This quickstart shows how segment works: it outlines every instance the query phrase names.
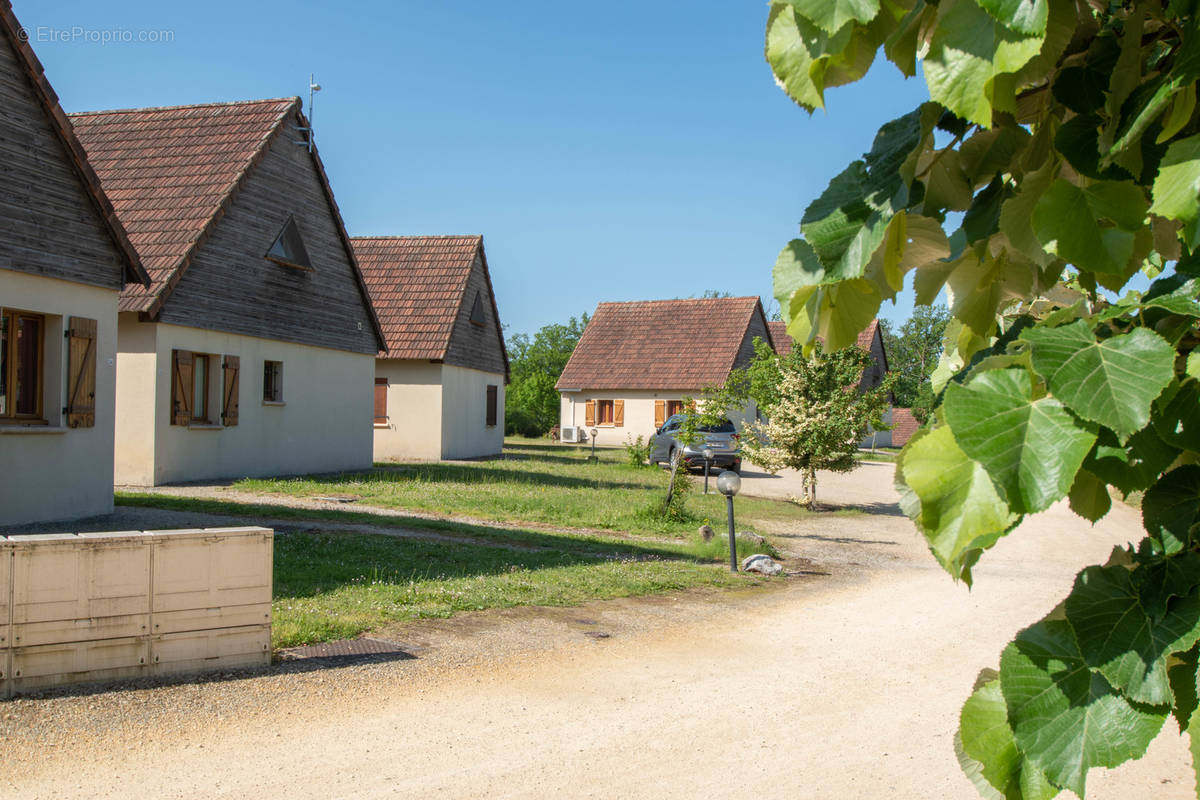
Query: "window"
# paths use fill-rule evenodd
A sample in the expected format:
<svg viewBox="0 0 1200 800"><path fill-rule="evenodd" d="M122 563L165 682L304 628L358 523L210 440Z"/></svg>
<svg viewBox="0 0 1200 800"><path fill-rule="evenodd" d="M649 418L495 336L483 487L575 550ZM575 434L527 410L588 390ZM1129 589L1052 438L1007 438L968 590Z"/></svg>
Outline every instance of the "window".
<svg viewBox="0 0 1200 800"><path fill-rule="evenodd" d="M684 409L682 400L667 400L665 411L668 418L674 415L682 413Z"/></svg>
<svg viewBox="0 0 1200 800"><path fill-rule="evenodd" d="M498 414L498 388L495 384L486 386L486 426L491 427L496 426Z"/></svg>
<svg viewBox="0 0 1200 800"><path fill-rule="evenodd" d="M294 218L290 216L283 228L266 254L267 258L283 266L309 271L314 269Z"/></svg>
<svg viewBox="0 0 1200 800"><path fill-rule="evenodd" d="M282 386L282 379L283 363L278 361L264 361L263 384L263 402L283 403Z"/></svg>
<svg viewBox="0 0 1200 800"><path fill-rule="evenodd" d="M0 421L37 420L42 418L42 379L44 370L43 357L45 318L41 315L4 309L0 309Z"/></svg>
<svg viewBox="0 0 1200 800"><path fill-rule="evenodd" d="M193 354L193 361L194 373L192 390L193 398L191 422L205 424L209 422L208 413L209 372L210 360L208 354Z"/></svg>
<svg viewBox="0 0 1200 800"><path fill-rule="evenodd" d="M227 426L237 425L237 420L239 359L235 356L222 356L175 349L172 354L172 405L171 424L180 426L203 425L214 425L212 402L218 400L221 414L220 421ZM220 370L219 384L213 378L213 370ZM221 396L213 398L214 387L221 388Z"/></svg>
<svg viewBox="0 0 1200 800"><path fill-rule="evenodd" d="M486 321L481 293L478 290L475 295L469 322L477 326L484 326Z"/></svg>
<svg viewBox="0 0 1200 800"><path fill-rule="evenodd" d="M614 400L598 400L596 403L596 413L595 424L600 425L613 425Z"/></svg>
<svg viewBox="0 0 1200 800"><path fill-rule="evenodd" d="M387 408L387 400L388 378L375 378L374 399L374 425L387 425L388 421Z"/></svg>

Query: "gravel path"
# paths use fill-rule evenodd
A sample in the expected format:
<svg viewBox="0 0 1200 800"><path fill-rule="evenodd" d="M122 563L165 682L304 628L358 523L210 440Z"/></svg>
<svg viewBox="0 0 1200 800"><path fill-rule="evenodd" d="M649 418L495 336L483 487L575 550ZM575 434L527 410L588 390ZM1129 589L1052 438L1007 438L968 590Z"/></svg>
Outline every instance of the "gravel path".
<svg viewBox="0 0 1200 800"><path fill-rule="evenodd" d="M1005 641L1061 600L1075 571L1137 533L1137 514L1122 506L1092 529L1060 506L1026 524L981 561L971 593L942 574L904 518L896 515L889 470L865 470L826 478L820 491L832 503L867 504L878 513L852 517L825 514L773 532L808 567L799 577L739 593L698 592L596 603L573 609L517 609L400 625L376 635L401 643L412 658L337 668L292 663L269 671L162 687L128 685L116 691L24 699L0 705L0 796L7 798L486 797L974 798L955 761L951 743L959 709L980 667L994 666ZM1187 748L1168 728L1145 760L1091 778L1089 798L1192 797Z"/></svg>

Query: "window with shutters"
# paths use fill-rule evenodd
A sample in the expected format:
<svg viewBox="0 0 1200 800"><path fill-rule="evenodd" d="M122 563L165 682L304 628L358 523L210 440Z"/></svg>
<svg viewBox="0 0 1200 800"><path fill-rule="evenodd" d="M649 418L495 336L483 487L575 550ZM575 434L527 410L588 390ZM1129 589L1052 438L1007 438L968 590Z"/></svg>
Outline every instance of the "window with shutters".
<svg viewBox="0 0 1200 800"><path fill-rule="evenodd" d="M263 378L263 401L267 403L283 403L282 383L283 363L279 361L264 361Z"/></svg>
<svg viewBox="0 0 1200 800"><path fill-rule="evenodd" d="M596 411L595 424L602 426L612 426L614 423L614 400L596 400Z"/></svg>
<svg viewBox="0 0 1200 800"><path fill-rule="evenodd" d="M219 355L215 355L181 350L172 350L172 401L171 424L182 426L214 426L213 401L213 389L218 386L228 389L224 381L233 378L227 373L222 376L222 384L212 378L212 371L226 366ZM222 401L221 407L222 417L226 415L226 404Z"/></svg>
<svg viewBox="0 0 1200 800"><path fill-rule="evenodd" d="M43 421L44 344L46 323L45 315L0 308L0 423L27 423Z"/></svg>
<svg viewBox="0 0 1200 800"><path fill-rule="evenodd" d="M77 317L70 317L66 335L68 343L67 400L65 406L68 427L75 428L95 427L96 367L96 353L98 328L96 320Z"/></svg>
<svg viewBox="0 0 1200 800"><path fill-rule="evenodd" d="M193 379L192 394L193 398L191 422L199 424L209 424L209 411L208 394L210 386L210 357L206 354L193 354Z"/></svg>
<svg viewBox="0 0 1200 800"><path fill-rule="evenodd" d="M486 426L493 427L497 425L498 411L498 385L487 385L486 390Z"/></svg>
<svg viewBox="0 0 1200 800"><path fill-rule="evenodd" d="M669 400L665 402L665 409L666 417L668 418L676 414L683 413L684 409L683 400Z"/></svg>
<svg viewBox="0 0 1200 800"><path fill-rule="evenodd" d="M375 378L374 395L374 425L384 426L388 425L387 402L388 378Z"/></svg>

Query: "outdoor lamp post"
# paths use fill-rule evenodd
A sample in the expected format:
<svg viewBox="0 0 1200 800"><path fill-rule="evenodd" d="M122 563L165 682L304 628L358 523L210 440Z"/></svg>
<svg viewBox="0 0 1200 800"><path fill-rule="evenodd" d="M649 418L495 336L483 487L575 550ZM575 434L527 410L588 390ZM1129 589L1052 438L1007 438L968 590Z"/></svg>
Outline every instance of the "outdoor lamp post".
<svg viewBox="0 0 1200 800"><path fill-rule="evenodd" d="M595 455L596 439L598 432L597 428L594 427L590 429L591 443L591 455L589 456L588 461L599 461Z"/></svg>
<svg viewBox="0 0 1200 800"><path fill-rule="evenodd" d="M726 496L727 502L728 533L729 537L731 572L738 572L735 532L733 498L740 491L741 483L740 475L731 470L721 471L717 479L717 488L720 493Z"/></svg>
<svg viewBox="0 0 1200 800"><path fill-rule="evenodd" d="M709 482L709 475L710 465L714 455L711 448L706 448L701 452L705 460L705 474L704 493L706 496L709 492L708 486Z"/></svg>

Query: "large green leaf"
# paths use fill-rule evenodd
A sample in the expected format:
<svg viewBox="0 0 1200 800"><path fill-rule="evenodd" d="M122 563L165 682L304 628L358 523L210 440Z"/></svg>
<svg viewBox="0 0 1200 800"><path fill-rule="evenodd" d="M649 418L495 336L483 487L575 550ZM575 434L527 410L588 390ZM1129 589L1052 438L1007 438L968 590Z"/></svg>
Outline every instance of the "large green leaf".
<svg viewBox="0 0 1200 800"><path fill-rule="evenodd" d="M797 239L784 248L777 260L774 271L775 291L791 336L800 346L809 346L820 338L828 349L835 350L857 342L857 334L874 320L884 297L872 282L863 278L827 283L825 271L808 241Z"/></svg>
<svg viewBox="0 0 1200 800"><path fill-rule="evenodd" d="M908 504L906 511L920 511L914 521L922 531L933 554L952 576L971 582L970 568L981 551L991 546L1020 520L1018 516L1008 511L984 469L970 459L959 449L949 428L944 426L928 432L905 448L897 473L897 483L911 491L917 502Z"/></svg>
<svg viewBox="0 0 1200 800"><path fill-rule="evenodd" d="M997 673L986 669L981 675L974 692L963 706L956 746L961 766L983 796L1013 800L1049 800L1059 794L1059 789L1049 784L1040 770L1024 759L1017 747L1007 715L1007 710Z"/></svg>
<svg viewBox="0 0 1200 800"><path fill-rule="evenodd" d="M1194 378L1189 378L1180 382L1173 383L1163 394L1156 404L1156 414L1154 418L1154 428L1160 438L1166 443L1171 446L1200 453L1200 381Z"/></svg>
<svg viewBox="0 0 1200 800"><path fill-rule="evenodd" d="M1193 591L1158 618L1152 618L1142 604L1141 594L1134 584L1133 573L1123 566L1106 567L1092 566L1079 573L1065 606L1067 618L1075 632L1081 653L1089 666L1099 670L1110 684L1131 700L1152 705L1168 705L1172 696L1167 674L1167 656L1177 651L1190 649L1200 637L1200 596Z"/></svg>
<svg viewBox="0 0 1200 800"><path fill-rule="evenodd" d="M924 70L931 97L959 116L985 127L992 125L992 107L1005 101L997 97L996 79L1006 73L1014 73L1040 52L1044 34L1022 34L999 23L973 0L943 0L939 5L938 23L931 40L924 62ZM1013 87L1009 86L1001 91L1011 100Z"/></svg>
<svg viewBox="0 0 1200 800"><path fill-rule="evenodd" d="M967 456L983 465L1014 512L1031 513L1043 510L1067 494L1082 462L1097 437L1094 433L1081 427L1056 398L1033 399L1030 375L1024 369L998 369L973 375L965 386L953 383L947 387L943 405L946 419L960 448Z"/></svg>
<svg viewBox="0 0 1200 800"><path fill-rule="evenodd" d="M1026 175L1018 192L1003 203L999 221L1000 229L1014 246L1025 256L1044 268L1054 260L1054 256L1047 252L1033 230L1032 221L1034 210L1041 197L1054 181L1058 169L1053 162L1049 162L1036 172Z"/></svg>
<svg viewBox="0 0 1200 800"><path fill-rule="evenodd" d="M1143 521L1146 530L1152 538L1159 542L1168 554L1180 552L1193 544L1196 538L1196 529L1200 522L1200 465L1183 465L1169 472L1145 493L1142 504Z"/></svg>
<svg viewBox="0 0 1200 800"><path fill-rule="evenodd" d="M1157 480L1163 471L1169 467L1179 453L1179 449L1165 443L1152 426L1132 435L1124 444L1118 441L1116 434L1104 428L1100 430L1096 444L1084 462L1084 468L1126 494L1147 489Z"/></svg>
<svg viewBox="0 0 1200 800"><path fill-rule="evenodd" d="M1188 731L1200 701L1200 686L1198 686L1198 666L1200 666L1200 645L1184 653L1180 653L1169 659L1168 674L1173 694L1172 713L1176 718L1181 734Z"/></svg>
<svg viewBox="0 0 1200 800"><path fill-rule="evenodd" d="M1191 250L1200 242L1200 133L1171 144L1161 162L1152 188L1153 204L1150 212L1183 222L1182 238Z"/></svg>
<svg viewBox="0 0 1200 800"><path fill-rule="evenodd" d="M985 250L981 259L976 251L967 251L945 278L950 311L954 317L964 323L980 336L991 336L995 331L997 315L1015 300L1033 294L1037 279L1037 267L1018 253L1005 250L995 255Z"/></svg>
<svg viewBox="0 0 1200 800"><path fill-rule="evenodd" d="M1045 32L1048 13L1047 0L979 0L979 5L1001 24L1017 32L1025 34L1041 35Z"/></svg>
<svg viewBox="0 0 1200 800"><path fill-rule="evenodd" d="M848 23L854 21L865 25L877 15L880 9L879 0L786 0L798 14L806 18L815 25L830 34L836 33Z"/></svg>
<svg viewBox="0 0 1200 800"><path fill-rule="evenodd" d="M1125 274L1130 272L1136 241L1135 233L1142 228L1146 213L1146 202L1141 189L1131 182L1102 181L1082 188L1062 178L1056 180L1038 201L1034 210L1034 231L1044 247L1082 269L1104 273Z"/></svg>
<svg viewBox="0 0 1200 800"><path fill-rule="evenodd" d="M1084 660L1069 622L1050 618L1024 630L1005 650L1001 659L1001 685L1018 748L1054 783L1085 797L1087 771L1095 767L1112 767L1143 754L1166 720L1166 710L1132 704L1118 694L1101 674L1091 671Z"/></svg>
<svg viewBox="0 0 1200 800"><path fill-rule="evenodd" d="M840 53L849 45L852 29L848 26L832 36L822 31L802 16L798 15L793 7L782 0L776 0L772 3L766 31L765 55L779 84L794 101L810 111L824 107L824 79L825 67L820 62L829 58L828 52Z"/></svg>
<svg viewBox="0 0 1200 800"><path fill-rule="evenodd" d="M1174 348L1154 332L1142 328L1098 342L1087 321L1080 320L1057 328L1033 327L1021 335L1031 344L1034 369L1046 380L1052 393L1077 415L1105 426L1118 433L1123 441L1149 423L1152 402L1173 379Z"/></svg>
<svg viewBox="0 0 1200 800"><path fill-rule="evenodd" d="M1069 493L1069 506L1078 515L1094 523L1108 514L1112 506L1112 500L1106 483L1085 468L1081 468L1077 473Z"/></svg>

